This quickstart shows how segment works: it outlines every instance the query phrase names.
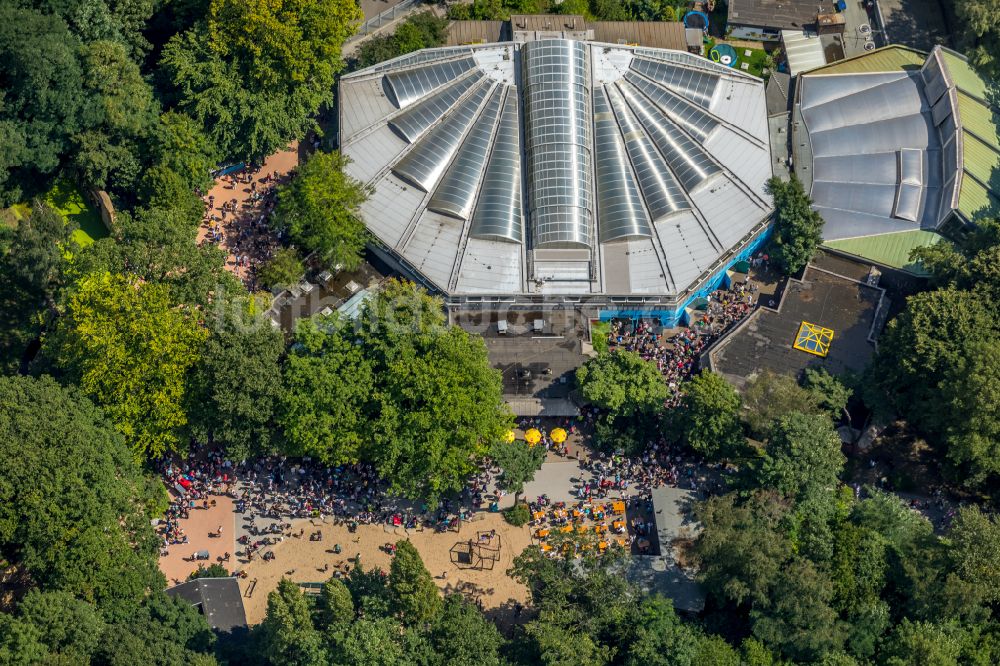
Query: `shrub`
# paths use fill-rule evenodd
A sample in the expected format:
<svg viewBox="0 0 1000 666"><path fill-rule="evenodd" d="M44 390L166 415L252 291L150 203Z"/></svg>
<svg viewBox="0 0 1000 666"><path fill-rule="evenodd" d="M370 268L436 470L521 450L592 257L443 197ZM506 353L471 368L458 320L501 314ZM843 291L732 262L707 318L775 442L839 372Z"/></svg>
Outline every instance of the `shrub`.
<svg viewBox="0 0 1000 666"><path fill-rule="evenodd" d="M503 514L506 521L513 526L520 527L528 523L530 519L530 513L526 504L522 503L519 503L504 511Z"/></svg>

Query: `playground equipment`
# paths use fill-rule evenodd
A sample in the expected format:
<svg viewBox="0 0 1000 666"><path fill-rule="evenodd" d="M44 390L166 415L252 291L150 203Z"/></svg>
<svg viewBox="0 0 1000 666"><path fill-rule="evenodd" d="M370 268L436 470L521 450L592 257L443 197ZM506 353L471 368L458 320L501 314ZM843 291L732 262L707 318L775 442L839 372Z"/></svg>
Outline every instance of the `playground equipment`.
<svg viewBox="0 0 1000 666"><path fill-rule="evenodd" d="M825 357L829 354L830 345L834 336L834 331L830 329L808 322L802 321L798 330L793 347L798 350L821 357Z"/></svg>
<svg viewBox="0 0 1000 666"><path fill-rule="evenodd" d="M499 559L501 549L499 536L494 531L478 531L476 539L470 539L456 542L450 550L450 559L452 563L461 568L469 568L479 570L492 570Z"/></svg>
<svg viewBox="0 0 1000 666"><path fill-rule="evenodd" d="M737 62L737 55L735 50L730 44L721 43L714 46L709 53L709 58L713 61L729 67L735 67Z"/></svg>
<svg viewBox="0 0 1000 666"><path fill-rule="evenodd" d="M707 33L709 26L709 16L704 12L695 10L697 11L690 11L684 16L683 21L685 28L701 29L705 33Z"/></svg>

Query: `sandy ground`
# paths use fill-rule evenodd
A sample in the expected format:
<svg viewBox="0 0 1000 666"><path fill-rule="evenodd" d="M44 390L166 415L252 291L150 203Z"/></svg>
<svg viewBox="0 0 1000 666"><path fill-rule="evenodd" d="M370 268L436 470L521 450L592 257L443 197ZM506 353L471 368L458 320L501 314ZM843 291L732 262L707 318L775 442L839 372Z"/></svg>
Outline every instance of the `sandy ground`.
<svg viewBox="0 0 1000 666"><path fill-rule="evenodd" d="M198 564L212 564L226 552L235 553L235 538L233 504L230 498L223 496L213 496L217 506L206 509L196 509L189 512L189 518L180 522L189 539L189 544L167 546L167 556L161 556L159 562L160 569L167 578L168 586L172 586L185 581L190 573L197 569ZM209 551L210 560L202 562L186 561L194 552L205 549ZM214 532L221 524L223 527L222 538L208 536L210 532ZM224 565L230 568L236 565L235 559L231 559L230 563Z"/></svg>
<svg viewBox="0 0 1000 666"><path fill-rule="evenodd" d="M236 198L240 218L249 218L260 214L258 208L246 209L243 204L251 197L251 190L249 185L241 183L234 184L228 177L221 177L215 181L212 187L203 198L207 207L210 195L215 197L215 209L210 212L221 216L221 204ZM299 164L299 142L292 142L286 150L274 153L266 158L261 169L255 176L261 186L260 180L274 174L278 175L279 183L286 183L288 174ZM227 236L217 245L229 253L225 268L245 281L248 276L248 267L236 267L236 258L229 246L229 234L238 234L239 225L233 225L234 219L230 214L222 225ZM206 221L198 229L197 243L210 242L207 238L210 226ZM261 191L266 191L267 185Z"/></svg>
<svg viewBox="0 0 1000 666"><path fill-rule="evenodd" d="M380 549L385 545L408 537L416 547L439 587L446 591L460 591L473 600L481 600L486 611L509 608L515 602L527 602L527 588L505 575L514 558L531 543L529 527L515 528L507 524L500 514L480 513L481 519L466 522L459 532L436 533L430 530L411 530L409 535L401 528L394 529L377 525L361 525L353 535L346 527L305 520L296 522L292 529L293 535L304 529L302 538L291 537L273 547L276 558L268 563L258 558L243 567L248 576L240 580L248 622L258 624L265 616L268 593L276 588L282 577L299 582L324 582L338 569L345 570L352 566L349 560L360 555L362 566L367 569L375 567L388 571L392 558ZM457 543L476 538L478 532L496 529L500 543L499 558L491 570L478 570L463 568L451 562L450 549ZM322 541L309 541L309 534L318 530L323 533ZM343 549L340 555L333 554L334 545L339 543Z"/></svg>

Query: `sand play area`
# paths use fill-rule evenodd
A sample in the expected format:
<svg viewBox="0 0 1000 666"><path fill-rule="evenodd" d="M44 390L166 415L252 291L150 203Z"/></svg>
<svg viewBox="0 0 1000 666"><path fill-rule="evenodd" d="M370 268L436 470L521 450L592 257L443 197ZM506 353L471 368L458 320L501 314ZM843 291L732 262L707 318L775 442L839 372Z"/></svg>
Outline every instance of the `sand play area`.
<svg viewBox="0 0 1000 666"><path fill-rule="evenodd" d="M366 569L378 567L388 571L392 557L381 549L385 544L408 538L414 543L436 583L445 591L461 591L473 600L480 600L486 610L527 600L527 590L505 574L515 557L531 543L529 527L516 528L506 523L500 514L479 513L474 520L465 522L459 532L436 533L432 530L407 530L379 525L360 525L352 535L347 527L306 520L295 521L291 532L296 535L304 531L301 537L289 537L271 548L276 558L268 562L256 557L250 564L240 565L234 561L229 566L242 566L248 575L240 580L248 623L257 624L265 617L268 595L283 577L299 582L320 583L331 577L338 568L342 571L349 569L353 558L360 554L362 566ZM499 538L500 549L498 559L491 570L480 570L452 563L450 551L456 543L476 539L477 532L495 530ZM322 532L322 541L310 541L309 535L317 530ZM340 544L342 552L338 555L333 552L335 544Z"/></svg>

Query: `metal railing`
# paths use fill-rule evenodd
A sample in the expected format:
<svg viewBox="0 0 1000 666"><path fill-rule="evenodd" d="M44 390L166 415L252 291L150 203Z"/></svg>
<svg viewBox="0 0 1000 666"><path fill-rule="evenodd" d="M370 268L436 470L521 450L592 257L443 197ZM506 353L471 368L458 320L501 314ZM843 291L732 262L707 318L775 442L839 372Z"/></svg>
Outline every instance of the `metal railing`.
<svg viewBox="0 0 1000 666"><path fill-rule="evenodd" d="M371 18L362 23L357 32L347 40L348 43L359 39L368 35L395 20L414 6L420 4L424 0L401 0L403 1Z"/></svg>

